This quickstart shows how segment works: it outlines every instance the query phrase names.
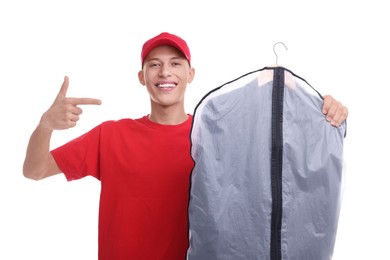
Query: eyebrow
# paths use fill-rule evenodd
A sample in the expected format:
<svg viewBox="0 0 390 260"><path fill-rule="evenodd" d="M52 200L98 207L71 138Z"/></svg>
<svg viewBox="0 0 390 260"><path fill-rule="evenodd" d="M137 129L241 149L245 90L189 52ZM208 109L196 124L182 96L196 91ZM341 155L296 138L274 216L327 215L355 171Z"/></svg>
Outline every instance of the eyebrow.
<svg viewBox="0 0 390 260"><path fill-rule="evenodd" d="M185 60L186 58L179 56L175 56L168 59L170 60L174 60L176 59ZM156 58L151 58L147 59L147 61L159 61L162 59Z"/></svg>

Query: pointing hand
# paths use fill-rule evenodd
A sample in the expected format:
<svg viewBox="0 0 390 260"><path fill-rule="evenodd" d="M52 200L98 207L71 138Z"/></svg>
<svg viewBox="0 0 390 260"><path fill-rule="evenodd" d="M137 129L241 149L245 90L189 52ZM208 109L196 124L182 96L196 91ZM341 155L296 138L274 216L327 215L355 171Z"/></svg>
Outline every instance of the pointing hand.
<svg viewBox="0 0 390 260"><path fill-rule="evenodd" d="M74 127L79 119L79 117L82 113L82 109L78 105L100 105L101 101L97 99L89 98L72 98L66 96L69 84L69 78L65 75L64 81L58 94L53 103L50 107L43 115L40 122L41 126L49 130L57 130L66 129Z"/></svg>

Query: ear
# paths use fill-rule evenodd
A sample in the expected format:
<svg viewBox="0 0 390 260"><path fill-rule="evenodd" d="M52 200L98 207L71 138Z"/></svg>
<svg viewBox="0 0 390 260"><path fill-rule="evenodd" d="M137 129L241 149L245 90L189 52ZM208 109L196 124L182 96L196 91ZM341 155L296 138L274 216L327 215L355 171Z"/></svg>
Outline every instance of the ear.
<svg viewBox="0 0 390 260"><path fill-rule="evenodd" d="M193 80L195 76L195 69L191 67L189 73L189 75L187 83L191 83Z"/></svg>
<svg viewBox="0 0 390 260"><path fill-rule="evenodd" d="M144 86L145 86L145 81L144 77L143 70L140 70L138 73L138 78L140 83Z"/></svg>

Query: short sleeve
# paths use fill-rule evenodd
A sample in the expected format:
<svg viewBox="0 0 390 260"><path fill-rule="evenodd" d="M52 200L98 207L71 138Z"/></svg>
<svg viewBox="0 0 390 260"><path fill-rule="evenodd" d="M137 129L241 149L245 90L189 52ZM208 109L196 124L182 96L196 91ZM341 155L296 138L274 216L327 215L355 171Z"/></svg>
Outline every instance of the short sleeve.
<svg viewBox="0 0 390 260"><path fill-rule="evenodd" d="M101 125L99 125L88 132L51 151L51 153L58 166L65 176L68 181L79 179L88 176L92 176L100 180L99 158Z"/></svg>

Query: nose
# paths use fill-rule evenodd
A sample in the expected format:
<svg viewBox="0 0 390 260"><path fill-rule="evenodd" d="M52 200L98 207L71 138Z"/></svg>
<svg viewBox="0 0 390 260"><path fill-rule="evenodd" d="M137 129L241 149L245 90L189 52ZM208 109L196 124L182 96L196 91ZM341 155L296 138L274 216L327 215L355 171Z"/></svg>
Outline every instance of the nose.
<svg viewBox="0 0 390 260"><path fill-rule="evenodd" d="M162 64L160 68L159 75L162 77L167 77L171 75L171 73L170 66L167 64Z"/></svg>

